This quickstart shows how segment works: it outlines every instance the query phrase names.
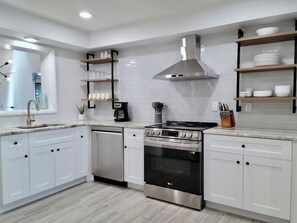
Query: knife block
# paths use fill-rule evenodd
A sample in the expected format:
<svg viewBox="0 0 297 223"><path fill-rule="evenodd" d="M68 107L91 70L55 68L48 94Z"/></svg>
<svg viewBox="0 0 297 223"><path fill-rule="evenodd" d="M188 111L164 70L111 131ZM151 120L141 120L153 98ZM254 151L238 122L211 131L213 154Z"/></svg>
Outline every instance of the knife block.
<svg viewBox="0 0 297 223"><path fill-rule="evenodd" d="M221 123L221 127L224 128L230 128L235 126L235 121L234 114L233 110L228 111L220 112Z"/></svg>

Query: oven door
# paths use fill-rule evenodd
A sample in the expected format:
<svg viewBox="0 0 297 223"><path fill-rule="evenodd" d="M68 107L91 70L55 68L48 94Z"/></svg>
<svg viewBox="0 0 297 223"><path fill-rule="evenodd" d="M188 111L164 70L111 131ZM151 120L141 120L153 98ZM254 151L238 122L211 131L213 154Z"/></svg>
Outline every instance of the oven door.
<svg viewBox="0 0 297 223"><path fill-rule="evenodd" d="M156 142L152 143L153 142L147 143L145 141L144 151L145 161L145 172L144 172L146 184L149 184L164 187L198 195L202 195L202 171L203 166L202 161L202 154L201 149L196 148L197 151L192 151L187 148L182 148L173 144ZM197 145L202 147L201 143Z"/></svg>

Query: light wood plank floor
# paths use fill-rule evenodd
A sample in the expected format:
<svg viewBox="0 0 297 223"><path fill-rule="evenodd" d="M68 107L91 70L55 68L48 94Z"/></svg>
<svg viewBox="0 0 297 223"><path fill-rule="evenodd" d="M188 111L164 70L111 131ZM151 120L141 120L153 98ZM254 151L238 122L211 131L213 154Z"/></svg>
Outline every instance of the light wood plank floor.
<svg viewBox="0 0 297 223"><path fill-rule="evenodd" d="M144 222L157 223L233 223L260 223L260 222L207 208L200 212L190 209L160 201L154 199L146 198L142 192L130 189L94 182L88 182L69 189L12 211L0 215L0 223L31 223L35 222L42 223L46 223L50 222L55 223L97 223L101 222L138 223Z"/></svg>

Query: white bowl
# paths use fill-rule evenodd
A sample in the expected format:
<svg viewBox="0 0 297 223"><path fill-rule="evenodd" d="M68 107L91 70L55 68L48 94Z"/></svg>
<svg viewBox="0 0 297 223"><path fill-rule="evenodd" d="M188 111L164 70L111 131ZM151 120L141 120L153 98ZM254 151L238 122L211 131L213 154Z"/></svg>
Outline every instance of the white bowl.
<svg viewBox="0 0 297 223"><path fill-rule="evenodd" d="M254 98L255 97L268 97L272 96L272 91L253 91Z"/></svg>
<svg viewBox="0 0 297 223"><path fill-rule="evenodd" d="M240 92L239 95L241 97L246 97L247 96L246 92Z"/></svg>
<svg viewBox="0 0 297 223"><path fill-rule="evenodd" d="M266 27L264 28L263 28L256 30L257 35L260 36L274 34L272 33L276 33L280 30L279 29L278 27Z"/></svg>
<svg viewBox="0 0 297 223"><path fill-rule="evenodd" d="M275 95L278 97L286 97L290 95L290 92L275 92Z"/></svg>
<svg viewBox="0 0 297 223"><path fill-rule="evenodd" d="M291 85L278 85L276 86L275 87L275 92L290 92L291 87L289 86Z"/></svg>

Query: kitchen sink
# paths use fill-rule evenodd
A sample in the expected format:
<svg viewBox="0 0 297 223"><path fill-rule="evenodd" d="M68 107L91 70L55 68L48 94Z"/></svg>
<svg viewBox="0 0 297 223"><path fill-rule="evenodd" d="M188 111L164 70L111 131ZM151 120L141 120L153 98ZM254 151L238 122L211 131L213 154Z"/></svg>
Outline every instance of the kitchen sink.
<svg viewBox="0 0 297 223"><path fill-rule="evenodd" d="M27 126L28 125L20 126L19 126L15 128L24 129L30 129L41 128L52 127L64 125L65 124L37 124L39 125L35 125Z"/></svg>

